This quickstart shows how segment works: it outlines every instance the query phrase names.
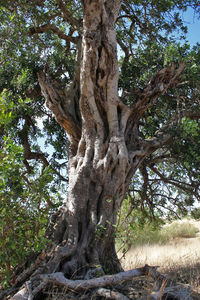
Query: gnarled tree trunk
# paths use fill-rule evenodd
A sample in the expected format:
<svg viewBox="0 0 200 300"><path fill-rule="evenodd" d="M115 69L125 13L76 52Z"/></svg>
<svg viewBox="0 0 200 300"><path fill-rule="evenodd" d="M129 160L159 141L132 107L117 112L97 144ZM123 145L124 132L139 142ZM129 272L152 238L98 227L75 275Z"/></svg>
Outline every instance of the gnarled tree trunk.
<svg viewBox="0 0 200 300"><path fill-rule="evenodd" d="M54 242L53 251L45 253L37 267L34 267L17 280L21 283L31 277L36 279L33 285L35 295L41 288L37 275L46 273L61 272L68 278L90 278L92 269L100 265L104 273L114 273L121 269L115 250L115 227L117 215L131 178L144 159L151 153L169 140L169 136L163 133L154 139L146 141L139 138L138 123L144 113L167 88L175 82L182 69L182 65L176 72L174 64L160 71L152 80L143 92L138 95L138 101L134 107L128 107L120 101L118 94L118 73L117 46L114 28L115 23L120 7L120 0L95 0L91 1L85 0L83 4L83 31L75 78L70 88L67 92L55 85L49 75L44 73L38 74L39 82L47 105L52 111L56 119L65 129L69 139L69 162L68 166L69 184L68 197L61 211L53 221L49 234Z"/></svg>
<svg viewBox="0 0 200 300"><path fill-rule="evenodd" d="M102 265L105 272L117 272L120 268L115 251L114 239L114 230L117 214L131 177L138 166L139 160L132 163L129 151L127 147L128 136L125 135L130 110L118 100L118 71L117 52L114 25L120 6L120 0L114 3L108 1L108 7L101 1L86 2L84 8L83 32L81 52L80 79L80 113L82 118L80 139L76 140L78 135L72 134L71 145L69 151L69 185L68 198L65 205L66 215L66 223L67 237L66 242L71 244L74 250L70 256L71 260L65 262L62 267L66 275L72 275L78 268L79 272L86 270L91 266ZM49 90L54 88L44 75L40 75L40 84L48 102L55 102ZM63 237L59 237L60 242Z"/></svg>

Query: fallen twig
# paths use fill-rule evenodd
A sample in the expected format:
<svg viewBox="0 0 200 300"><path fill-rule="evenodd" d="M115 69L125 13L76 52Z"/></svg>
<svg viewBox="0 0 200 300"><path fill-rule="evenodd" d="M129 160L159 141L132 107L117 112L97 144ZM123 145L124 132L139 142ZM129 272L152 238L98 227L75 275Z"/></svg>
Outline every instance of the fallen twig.
<svg viewBox="0 0 200 300"><path fill-rule="evenodd" d="M173 286L165 288L162 292L162 290L156 292L152 292L150 296L150 299L152 300L156 300L165 299L165 296L167 300L169 298L172 299L189 300L190 300L194 299L191 296L191 288L189 287L185 287L181 285L176 285L178 286Z"/></svg>
<svg viewBox="0 0 200 300"><path fill-rule="evenodd" d="M100 288L95 291L95 295L102 296L106 298L107 299L123 300L129 300L129 298L124 295L123 294L116 291L113 291L108 289L102 288Z"/></svg>

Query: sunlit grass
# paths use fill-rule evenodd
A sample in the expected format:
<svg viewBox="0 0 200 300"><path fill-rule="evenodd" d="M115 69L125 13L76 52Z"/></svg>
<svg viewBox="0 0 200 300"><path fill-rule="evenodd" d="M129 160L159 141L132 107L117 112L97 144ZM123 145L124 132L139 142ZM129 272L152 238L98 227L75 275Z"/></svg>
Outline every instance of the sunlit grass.
<svg viewBox="0 0 200 300"><path fill-rule="evenodd" d="M127 252L121 260L123 266L125 270L143 266L146 264L153 266L160 266L159 271L169 275L179 282L185 283L191 285L192 288L198 292L200 292L200 237L198 228L200 227L200 222L190 221L184 221L182 222L174 222L171 224L165 226L152 235L153 234L146 229L143 233L143 240L138 240L136 239L130 250ZM119 257L123 257L122 253L120 253ZM148 234L148 238L144 237Z"/></svg>
<svg viewBox="0 0 200 300"><path fill-rule="evenodd" d="M176 221L166 225L160 228L156 228L151 224L147 224L142 228L138 228L135 230L129 231L127 235L126 231L122 233L122 236L119 236L116 240L116 246L118 250L124 249L124 251L131 247L135 247L145 245L154 245L154 244L158 245L166 244L173 240L177 238L193 238L198 234L199 230L196 225L192 222L187 220L182 222Z"/></svg>

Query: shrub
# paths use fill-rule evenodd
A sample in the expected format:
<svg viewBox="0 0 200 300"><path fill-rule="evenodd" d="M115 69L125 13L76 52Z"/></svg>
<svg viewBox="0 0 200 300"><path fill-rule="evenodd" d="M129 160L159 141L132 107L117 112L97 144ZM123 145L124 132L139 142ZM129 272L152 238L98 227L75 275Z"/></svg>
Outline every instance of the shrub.
<svg viewBox="0 0 200 300"><path fill-rule="evenodd" d="M164 227L161 231L162 235L166 237L166 240L170 240L176 238L190 238L195 237L198 230L194 225L188 222L184 222L180 223L176 222L173 222L173 223L169 225Z"/></svg>
<svg viewBox="0 0 200 300"><path fill-rule="evenodd" d="M191 212L191 217L197 220L200 219L200 208L194 208Z"/></svg>

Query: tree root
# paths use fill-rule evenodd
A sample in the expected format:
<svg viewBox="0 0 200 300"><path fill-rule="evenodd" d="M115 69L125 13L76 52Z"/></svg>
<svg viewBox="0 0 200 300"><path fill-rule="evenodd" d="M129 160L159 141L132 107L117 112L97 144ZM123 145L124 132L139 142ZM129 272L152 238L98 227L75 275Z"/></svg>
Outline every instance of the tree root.
<svg viewBox="0 0 200 300"><path fill-rule="evenodd" d="M106 299L126 300L131 299L120 292L116 285L120 284L124 282L132 280L135 277L146 276L150 276L155 281L154 286L150 295L148 299L156 300L161 299L192 300L191 291L190 287L182 284L178 285L174 283L171 279L162 274L157 271L158 266L151 266L145 265L144 267L140 268L133 269L125 272L121 272L114 275L106 275L101 277L84 280L71 280L66 278L62 272L58 272L50 274L41 274L29 280L23 287L19 292L9 299L16 300L33 300L39 292L44 292L47 287L51 285L57 286L76 293L83 291L87 292L92 289L91 294L92 299L96 299L96 297L100 296ZM32 282L35 280L40 283L34 288L33 287ZM145 296L140 299L147 299Z"/></svg>
<svg viewBox="0 0 200 300"><path fill-rule="evenodd" d="M110 285L114 285L119 283L125 281L131 280L133 277L144 276L142 275L147 275L150 267L146 264L145 267L139 268L124 272L121 272L117 274L113 275L107 275L97 278L90 279L88 280L70 280L66 278L62 272L59 272L51 274L41 274L40 277L46 284L53 284L65 287L74 290L74 291L79 290L87 290L93 288L102 287Z"/></svg>

